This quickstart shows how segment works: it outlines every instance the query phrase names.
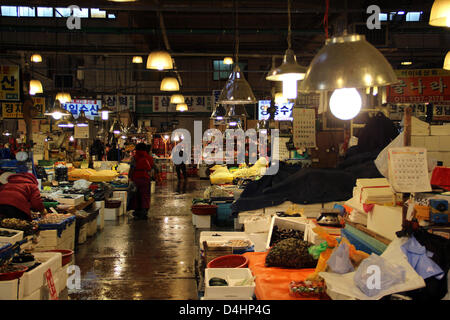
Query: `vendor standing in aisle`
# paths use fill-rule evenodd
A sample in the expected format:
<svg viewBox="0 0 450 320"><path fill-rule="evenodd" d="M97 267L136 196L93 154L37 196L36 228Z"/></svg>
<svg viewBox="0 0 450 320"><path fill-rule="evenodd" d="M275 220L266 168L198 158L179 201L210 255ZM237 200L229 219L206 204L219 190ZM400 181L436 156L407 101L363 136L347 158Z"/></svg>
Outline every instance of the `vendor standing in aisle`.
<svg viewBox="0 0 450 320"><path fill-rule="evenodd" d="M13 174L5 171L0 177L0 218L14 218L31 221L32 219L31 209L38 211L42 214L46 214L47 212L43 204L38 186L38 182L35 176L30 173L21 173Z"/></svg>
<svg viewBox="0 0 450 320"><path fill-rule="evenodd" d="M147 147L145 143L140 143L136 145L135 154L131 161L130 165L129 178L135 183L137 190L136 194L133 198L132 203L132 207L134 210L134 215L135 219L147 219L148 211L150 207L151 183L150 172L154 164L153 158L147 153Z"/></svg>

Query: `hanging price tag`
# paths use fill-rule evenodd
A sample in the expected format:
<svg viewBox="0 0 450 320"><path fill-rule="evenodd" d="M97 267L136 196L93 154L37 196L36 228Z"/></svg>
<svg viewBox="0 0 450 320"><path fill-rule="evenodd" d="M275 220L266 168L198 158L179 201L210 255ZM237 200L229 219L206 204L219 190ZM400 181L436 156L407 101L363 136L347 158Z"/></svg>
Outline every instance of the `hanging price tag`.
<svg viewBox="0 0 450 320"><path fill-rule="evenodd" d="M50 292L51 300L58 300L58 295L55 286L52 274L50 267L45 273L46 278L48 287Z"/></svg>

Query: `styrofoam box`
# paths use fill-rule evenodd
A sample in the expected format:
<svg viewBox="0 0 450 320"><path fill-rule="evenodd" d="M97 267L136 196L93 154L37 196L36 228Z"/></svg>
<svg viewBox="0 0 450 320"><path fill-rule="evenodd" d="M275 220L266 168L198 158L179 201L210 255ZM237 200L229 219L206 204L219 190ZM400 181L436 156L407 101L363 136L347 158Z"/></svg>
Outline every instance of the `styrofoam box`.
<svg viewBox="0 0 450 320"><path fill-rule="evenodd" d="M80 204L84 202L84 195L80 195L76 194L76 195L69 194L65 194L63 195L59 195L54 199L57 201L61 204L63 204L75 206ZM65 198L62 196L70 196L73 198Z"/></svg>
<svg viewBox="0 0 450 320"><path fill-rule="evenodd" d="M199 244L201 250L203 250L203 242L206 241L219 241L238 240L246 240L250 241L250 239L246 233L244 232L225 232L209 231L205 231L200 233L200 237ZM216 234L220 235L218 236L212 236Z"/></svg>
<svg viewBox="0 0 450 320"><path fill-rule="evenodd" d="M397 206L393 207L385 206L375 205L373 210L368 213L367 226L368 229L388 239L393 240L396 238L396 232L402 230L402 206Z"/></svg>
<svg viewBox="0 0 450 320"><path fill-rule="evenodd" d="M82 243L86 242L87 238L88 230L88 224L84 224L80 229L78 237L78 244L82 244Z"/></svg>
<svg viewBox="0 0 450 320"><path fill-rule="evenodd" d="M270 243L274 226L278 226L278 228L287 229L299 230L305 233L306 227L309 223L307 220L293 220L293 218L282 218L277 216L273 216L272 219L271 225L269 229L266 245L266 250L270 249Z"/></svg>
<svg viewBox="0 0 450 320"><path fill-rule="evenodd" d="M50 268L53 276L62 266L62 257L61 253L57 252L33 252L35 259L41 262L41 265L30 271L25 273L20 279L19 287L19 291L22 291L21 295L25 297L30 295L41 287L46 285L46 281L45 272Z"/></svg>
<svg viewBox="0 0 450 320"><path fill-rule="evenodd" d="M119 214L120 215L126 214L127 202L127 191L114 191L113 193L113 197L116 198L120 198L120 199L122 202L121 206L121 210Z"/></svg>
<svg viewBox="0 0 450 320"><path fill-rule="evenodd" d="M97 217L97 226L98 230L102 230L104 227L104 216L105 202L103 201L96 201L93 205L93 209L95 210L99 210L99 213Z"/></svg>
<svg viewBox="0 0 450 320"><path fill-rule="evenodd" d="M269 231L271 224L271 218L268 216L259 216L261 217L257 217L247 218L244 222L244 229L246 233L256 233L261 232L266 233Z"/></svg>
<svg viewBox="0 0 450 320"><path fill-rule="evenodd" d="M266 250L266 244L268 233L268 232L264 233L247 233L248 238L250 239L253 244L254 242L254 251L257 252L265 252Z"/></svg>
<svg viewBox="0 0 450 320"><path fill-rule="evenodd" d="M439 136L439 151L450 151L450 135L446 136Z"/></svg>
<svg viewBox="0 0 450 320"><path fill-rule="evenodd" d="M97 220L92 220L91 222L87 223L87 236L90 237L94 236L96 234L97 230Z"/></svg>
<svg viewBox="0 0 450 320"><path fill-rule="evenodd" d="M116 220L119 216L120 208L105 208L104 211L104 219L105 221L112 220Z"/></svg>
<svg viewBox="0 0 450 320"><path fill-rule="evenodd" d="M42 286L29 295L24 296L19 299L21 300L50 300L50 291L46 282L45 285ZM54 284L58 294L61 292L57 290L59 289L57 288L61 287L60 280L54 278Z"/></svg>
<svg viewBox="0 0 450 320"><path fill-rule="evenodd" d="M19 279L15 279L15 280L4 281L0 281L0 300L17 300L18 298Z"/></svg>
<svg viewBox="0 0 450 320"><path fill-rule="evenodd" d="M450 136L450 125L446 124L447 125L431 125L430 128L430 133L431 135L440 136Z"/></svg>
<svg viewBox="0 0 450 320"><path fill-rule="evenodd" d="M245 220L249 217L260 216L265 216L264 209L259 209L261 210L256 210L246 211L240 212L238 215L239 222L240 224L244 224Z"/></svg>
<svg viewBox="0 0 450 320"><path fill-rule="evenodd" d="M253 280L253 284L248 286L235 286L234 284L245 279L253 277L251 270L248 268L205 268L205 297L208 299L214 298L221 299L241 298L244 299L252 297L254 293L255 289L255 283ZM214 277L222 278L228 282L228 286L209 286L209 280Z"/></svg>
<svg viewBox="0 0 450 320"><path fill-rule="evenodd" d="M56 247L62 243L66 242L67 240L75 237L75 220L72 224L62 231L61 236L59 237L56 229L52 230L41 230L39 233L39 246L52 246Z"/></svg>
<svg viewBox="0 0 450 320"><path fill-rule="evenodd" d="M0 236L0 242L5 242L9 243L14 244L17 242L22 240L23 238L23 231L10 229L4 228L0 228L0 231L6 231L13 232L17 233L13 236L11 237L6 237Z"/></svg>
<svg viewBox="0 0 450 320"><path fill-rule="evenodd" d="M195 227L200 229L201 228L208 228L208 230L211 226L211 216L209 215L197 215L193 214L194 217L195 215Z"/></svg>

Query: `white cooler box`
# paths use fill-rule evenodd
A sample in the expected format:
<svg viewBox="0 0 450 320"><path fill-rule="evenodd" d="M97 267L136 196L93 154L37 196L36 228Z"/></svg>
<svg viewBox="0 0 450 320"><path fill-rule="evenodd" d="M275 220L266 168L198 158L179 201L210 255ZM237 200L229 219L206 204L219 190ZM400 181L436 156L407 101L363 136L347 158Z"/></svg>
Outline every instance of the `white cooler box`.
<svg viewBox="0 0 450 320"><path fill-rule="evenodd" d="M266 245L266 250L270 249L270 244L272 236L272 234L274 226L278 226L278 228L285 229L289 229L298 230L304 232L306 231L306 228L309 223L309 221L305 219L301 218L287 218L275 216L273 216L272 219L271 225L269 229Z"/></svg>
<svg viewBox="0 0 450 320"><path fill-rule="evenodd" d="M249 278L253 278L252 271L248 268L205 268L205 299L216 299L221 300L244 299L252 298L256 287L254 280L252 280L252 284L244 286L236 286L237 283ZM209 280L215 277L221 278L227 281L228 286L209 286Z"/></svg>
<svg viewBox="0 0 450 320"><path fill-rule="evenodd" d="M115 198L122 201L119 214L120 216L126 214L127 212L127 191L114 191L113 194L113 198Z"/></svg>
<svg viewBox="0 0 450 320"><path fill-rule="evenodd" d="M10 237L4 236L0 236L0 242L3 243L9 243L14 244L19 241L23 240L23 231L10 229L2 228L0 228L0 231L6 231L16 233L16 234Z"/></svg>
<svg viewBox="0 0 450 320"><path fill-rule="evenodd" d="M73 220L72 224L62 231L61 236L58 236L58 233L56 229L52 230L41 230L39 234L39 241L35 248L36 251L52 250L56 249L60 249L73 250L75 242L75 226L76 222Z"/></svg>
<svg viewBox="0 0 450 320"><path fill-rule="evenodd" d="M98 230L102 230L104 227L104 222L105 206L105 202L103 201L96 201L93 205L93 209L95 210L99 210L99 213L97 217L97 228Z"/></svg>
<svg viewBox="0 0 450 320"><path fill-rule="evenodd" d="M104 220L107 221L113 221L117 219L120 215L120 207L118 208L105 208L104 211Z"/></svg>

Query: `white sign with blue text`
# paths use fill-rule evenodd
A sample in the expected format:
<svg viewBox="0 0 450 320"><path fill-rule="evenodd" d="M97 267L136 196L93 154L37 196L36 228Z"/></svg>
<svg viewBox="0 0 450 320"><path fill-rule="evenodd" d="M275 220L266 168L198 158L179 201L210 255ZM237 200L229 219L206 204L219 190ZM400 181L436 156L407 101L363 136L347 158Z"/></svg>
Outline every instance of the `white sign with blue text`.
<svg viewBox="0 0 450 320"><path fill-rule="evenodd" d="M90 100L78 99L74 99L73 101L63 104L62 103L62 107L70 112L71 112L74 117L74 118L78 118L79 115L81 111L84 111L87 118L94 121L95 117L99 117L99 110L101 107L101 100Z"/></svg>
<svg viewBox="0 0 450 320"><path fill-rule="evenodd" d="M275 114L275 119L273 120L284 121L292 121L293 119L292 112L294 104L292 103L285 103L281 104L275 104L276 109ZM269 100L259 100L258 105L258 120L268 120L270 116L268 109L270 107L271 101Z"/></svg>

